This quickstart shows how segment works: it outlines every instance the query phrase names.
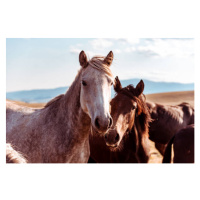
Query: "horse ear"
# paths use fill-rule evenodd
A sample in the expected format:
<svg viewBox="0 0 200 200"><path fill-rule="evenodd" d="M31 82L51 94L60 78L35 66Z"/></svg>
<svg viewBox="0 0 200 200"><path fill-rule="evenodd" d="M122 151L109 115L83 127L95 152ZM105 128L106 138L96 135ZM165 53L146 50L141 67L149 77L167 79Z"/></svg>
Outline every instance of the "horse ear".
<svg viewBox="0 0 200 200"><path fill-rule="evenodd" d="M113 58L114 56L112 51L110 51L108 55L106 57L103 62L107 65L110 66L112 64Z"/></svg>
<svg viewBox="0 0 200 200"><path fill-rule="evenodd" d="M120 81L117 75L115 78L114 84L114 88L115 92L117 92L118 93L122 88L121 82Z"/></svg>
<svg viewBox="0 0 200 200"><path fill-rule="evenodd" d="M88 66L88 62L87 57L84 51L81 51L79 55L79 59L80 65L84 68L86 68Z"/></svg>
<svg viewBox="0 0 200 200"><path fill-rule="evenodd" d="M143 80L139 80L141 81L137 84L136 89L137 96L141 95L144 90L144 84Z"/></svg>

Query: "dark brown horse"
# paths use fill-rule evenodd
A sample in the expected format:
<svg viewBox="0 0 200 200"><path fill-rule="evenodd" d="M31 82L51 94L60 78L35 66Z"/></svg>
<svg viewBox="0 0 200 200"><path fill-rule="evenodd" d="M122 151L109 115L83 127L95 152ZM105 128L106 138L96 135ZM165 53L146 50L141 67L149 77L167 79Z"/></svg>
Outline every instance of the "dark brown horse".
<svg viewBox="0 0 200 200"><path fill-rule="evenodd" d="M182 103L178 105L174 106L167 105L163 105L150 102L146 102L149 108L152 120L150 124L149 131L149 137L153 142L154 140L156 148L160 151L160 152L163 156L166 147L171 138L180 130L190 124L194 124L194 108L188 103Z"/></svg>
<svg viewBox="0 0 200 200"><path fill-rule="evenodd" d="M145 98L143 92L144 88L144 84L142 80L137 84L136 89L131 85L123 88L117 76L115 80L114 88L116 92L116 96L111 100L111 115L113 119L113 124L109 132L103 137L99 135L94 132L90 135L90 150L91 154L89 162L106 163L146 163L149 158L148 135L148 125L150 120L151 120L149 112L145 102Z"/></svg>
<svg viewBox="0 0 200 200"><path fill-rule="evenodd" d="M173 143L174 154L173 163L194 163L194 125L188 125L188 126L180 130L178 133L174 135L168 144L164 155L163 162L164 163L170 163L171 161L171 153L172 145Z"/></svg>

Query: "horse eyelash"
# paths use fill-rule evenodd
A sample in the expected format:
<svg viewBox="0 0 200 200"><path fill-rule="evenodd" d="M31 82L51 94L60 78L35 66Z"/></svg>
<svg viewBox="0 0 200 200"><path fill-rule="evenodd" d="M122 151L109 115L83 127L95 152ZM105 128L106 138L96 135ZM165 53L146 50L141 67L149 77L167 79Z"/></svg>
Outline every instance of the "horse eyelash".
<svg viewBox="0 0 200 200"><path fill-rule="evenodd" d="M136 106L133 105L132 108L132 110L136 109Z"/></svg>
<svg viewBox="0 0 200 200"><path fill-rule="evenodd" d="M81 82L83 86L86 86L87 84L83 79L82 82Z"/></svg>
<svg viewBox="0 0 200 200"><path fill-rule="evenodd" d="M110 85L113 85L113 81L111 79L107 78L108 81Z"/></svg>

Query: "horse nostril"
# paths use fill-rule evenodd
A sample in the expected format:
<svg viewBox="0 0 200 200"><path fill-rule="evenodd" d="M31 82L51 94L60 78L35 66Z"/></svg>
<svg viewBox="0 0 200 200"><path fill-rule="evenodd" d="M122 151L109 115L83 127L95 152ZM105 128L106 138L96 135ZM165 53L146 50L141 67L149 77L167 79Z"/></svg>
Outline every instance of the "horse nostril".
<svg viewBox="0 0 200 200"><path fill-rule="evenodd" d="M110 118L109 121L108 129L109 128L112 126L112 121L113 123L112 118Z"/></svg>
<svg viewBox="0 0 200 200"><path fill-rule="evenodd" d="M118 142L119 140L119 134L117 134L115 138L115 141Z"/></svg>
<svg viewBox="0 0 200 200"><path fill-rule="evenodd" d="M95 125L98 129L99 127L100 129L99 120L97 117L95 120Z"/></svg>

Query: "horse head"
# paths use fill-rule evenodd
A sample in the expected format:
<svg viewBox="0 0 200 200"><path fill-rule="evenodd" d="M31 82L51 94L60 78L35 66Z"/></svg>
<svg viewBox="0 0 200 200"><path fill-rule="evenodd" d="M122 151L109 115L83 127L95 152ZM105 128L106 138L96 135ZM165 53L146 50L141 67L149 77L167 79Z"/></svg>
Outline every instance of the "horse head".
<svg viewBox="0 0 200 200"><path fill-rule="evenodd" d="M142 101L144 97L143 96L144 84L142 80L137 84L136 88L135 88L131 85L128 86L123 88L117 76L115 79L114 88L116 95L111 101L111 115L113 119L113 124L111 128L108 133L105 134L105 139L107 146L114 147L118 147L122 139L126 133L130 133L133 128L135 122L135 118L140 115L141 115L142 111Z"/></svg>
<svg viewBox="0 0 200 200"><path fill-rule="evenodd" d="M88 61L87 57L84 51L81 51L79 57L79 61L82 68L81 86L80 97L80 101L81 107L84 112L88 114L91 119L92 126L94 130L100 133L104 133L111 127L112 123L112 119L110 115L110 109L111 89L114 79L110 69L110 65L112 64L113 58L113 54L111 50L108 55L104 57L97 56Z"/></svg>

